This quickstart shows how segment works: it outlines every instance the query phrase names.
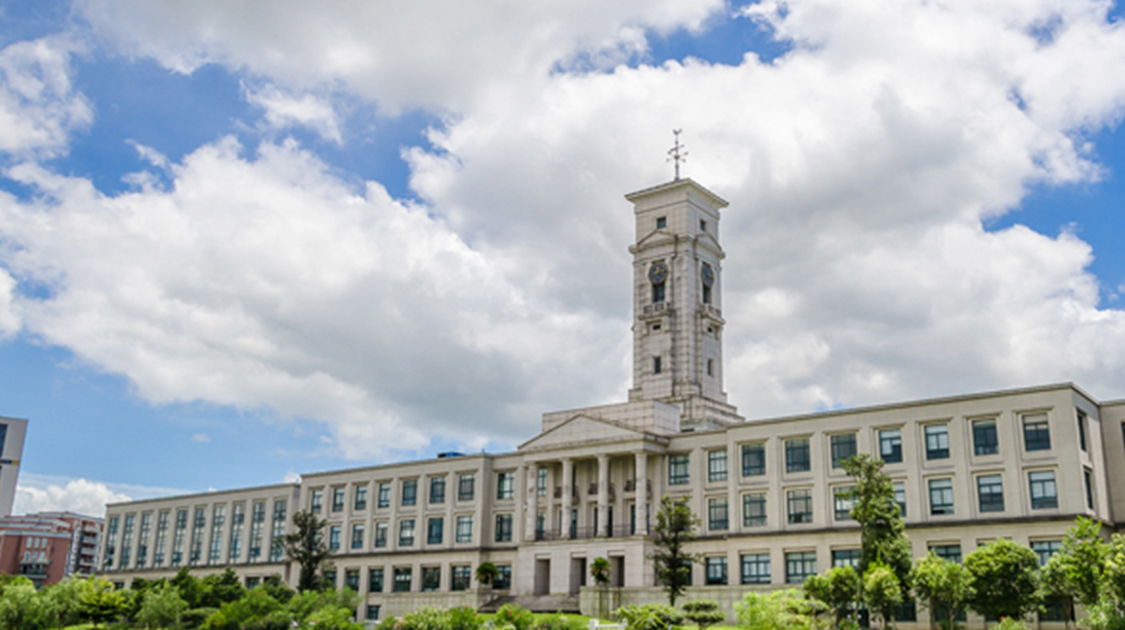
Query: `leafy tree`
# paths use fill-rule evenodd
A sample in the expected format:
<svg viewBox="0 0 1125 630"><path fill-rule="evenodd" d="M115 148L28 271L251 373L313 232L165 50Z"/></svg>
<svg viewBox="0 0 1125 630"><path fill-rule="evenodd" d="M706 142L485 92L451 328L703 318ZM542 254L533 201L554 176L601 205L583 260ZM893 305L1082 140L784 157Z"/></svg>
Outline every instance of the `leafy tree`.
<svg viewBox="0 0 1125 630"><path fill-rule="evenodd" d="M933 611L943 610L947 612L945 622L949 630L953 628L955 612L963 609L973 596L972 577L966 569L958 563L943 559L930 552L926 557L915 563L911 571L911 582L916 595L931 612L931 621L934 617Z"/></svg>
<svg viewBox="0 0 1125 630"><path fill-rule="evenodd" d="M116 591L112 583L104 579L91 578L89 586L81 595L80 604L83 618L89 621L97 628L98 624L118 620L122 615L126 606L126 600L122 593Z"/></svg>
<svg viewBox="0 0 1125 630"><path fill-rule="evenodd" d="M860 588L860 577L853 567L849 566L831 568L824 576L812 576L807 579L803 586L806 596L824 602L835 614L837 624L846 618L858 596Z"/></svg>
<svg viewBox="0 0 1125 630"><path fill-rule="evenodd" d="M1096 521L1079 516L1074 526L1068 528L1059 550L1056 554L1064 574L1066 587L1084 607L1091 607L1099 602L1109 548L1100 536L1101 525Z"/></svg>
<svg viewBox="0 0 1125 630"><path fill-rule="evenodd" d="M815 600L806 600L798 589L785 589L766 593L750 592L745 594L742 600L733 604L739 626L756 630L809 630L812 626L812 606L816 604Z"/></svg>
<svg viewBox="0 0 1125 630"><path fill-rule="evenodd" d="M475 576L478 582L484 586L491 586L499 576L499 572L497 567L493 562L486 561L479 564L475 571Z"/></svg>
<svg viewBox="0 0 1125 630"><path fill-rule="evenodd" d="M220 607L224 604L240 600L246 595L247 591L232 568L228 567L220 574L209 575L202 580L203 592L201 605L207 607Z"/></svg>
<svg viewBox="0 0 1125 630"><path fill-rule="evenodd" d="M861 526L861 559L859 567L860 573L865 573L871 563L881 563L889 566L896 576L900 585L908 586L911 566L911 546L905 535L905 527L900 508L895 500L893 481L883 470L883 461L866 454L859 454L848 458L841 463L845 472L856 479L856 485L852 494L855 504L850 514Z"/></svg>
<svg viewBox="0 0 1125 630"><path fill-rule="evenodd" d="M625 606L613 611L613 617L623 622L628 630L664 630L669 627L679 625L683 622L684 617L682 613L673 607L667 605L653 604Z"/></svg>
<svg viewBox="0 0 1125 630"><path fill-rule="evenodd" d="M669 596L669 604L675 607L675 601L691 583L692 564L698 561L698 555L686 552L686 545L695 539L695 529L701 521L693 514L688 503L690 498L685 496L675 500L665 495L661 501L661 507L656 516L656 522L652 531L654 539L654 551L650 557L653 562L657 578Z"/></svg>
<svg viewBox="0 0 1125 630"><path fill-rule="evenodd" d="M90 586L88 579L76 577L69 577L55 585L43 587L39 595L49 601L60 626L65 627L79 624L82 620L81 601L81 596L85 589Z"/></svg>
<svg viewBox="0 0 1125 630"><path fill-rule="evenodd" d="M1074 611L1074 594L1067 583L1066 572L1060 554L1053 554L1048 562L1039 569L1040 599L1044 601L1051 599L1056 599L1062 604L1066 628L1069 628Z"/></svg>
<svg viewBox="0 0 1125 630"><path fill-rule="evenodd" d="M863 584L864 600L870 610L879 613L884 628L889 622L893 622L893 612L895 607L902 602L902 592L899 581L892 569L883 563L869 565L867 570L863 577Z"/></svg>
<svg viewBox="0 0 1125 630"><path fill-rule="evenodd" d="M320 589L324 582L324 574L329 553L328 547L323 534L327 521L320 519L310 511L296 511L293 516L294 531L283 536L279 542L289 560L297 563L300 567L297 590L301 592Z"/></svg>
<svg viewBox="0 0 1125 630"><path fill-rule="evenodd" d="M593 560L590 566L590 573L594 580L596 585L601 586L608 586L611 578L611 564L605 557L598 557Z"/></svg>
<svg viewBox="0 0 1125 630"><path fill-rule="evenodd" d="M184 566L177 573L170 581L177 589L181 597L188 605L190 610L202 606L201 602L204 596L204 590L202 585L198 579L191 575L189 567Z"/></svg>
<svg viewBox="0 0 1125 630"><path fill-rule="evenodd" d="M164 583L154 588L150 588L144 599L136 618L137 622L141 625L148 628L164 628L175 627L179 625L183 614L188 608L187 604L180 596L177 588L169 583Z"/></svg>
<svg viewBox="0 0 1125 630"><path fill-rule="evenodd" d="M0 599L0 627L4 630L39 630L57 625L57 618L49 601L40 597L31 581L26 578L22 578L8 583L3 590L3 595Z"/></svg>
<svg viewBox="0 0 1125 630"><path fill-rule="evenodd" d="M274 574L265 578L260 587L263 589L279 602L286 605L295 595L295 591L283 582L280 574Z"/></svg>
<svg viewBox="0 0 1125 630"><path fill-rule="evenodd" d="M1006 617L1021 619L1038 608L1040 600L1037 577L1038 561L1036 554L1029 547L1004 539L998 539L979 548L967 556L964 567L973 578L974 594L969 603L972 609L987 619L1000 619Z"/></svg>
<svg viewBox="0 0 1125 630"><path fill-rule="evenodd" d="M282 605L276 600L264 589L254 589L238 600L223 603L217 612L210 617L203 627L208 630L238 630L250 621L262 619L282 609Z"/></svg>
<svg viewBox="0 0 1125 630"><path fill-rule="evenodd" d="M711 600L692 600L684 603L682 606L686 619L698 625L701 629L705 629L710 626L721 622L725 620L725 615L720 609L718 602Z"/></svg>

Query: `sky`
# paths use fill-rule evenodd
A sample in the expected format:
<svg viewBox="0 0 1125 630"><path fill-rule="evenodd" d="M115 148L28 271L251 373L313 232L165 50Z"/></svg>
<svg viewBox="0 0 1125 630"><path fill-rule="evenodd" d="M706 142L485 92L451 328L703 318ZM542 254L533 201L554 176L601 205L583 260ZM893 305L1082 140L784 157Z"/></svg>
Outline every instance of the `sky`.
<svg viewBox="0 0 1125 630"><path fill-rule="evenodd" d="M1125 33L1119 7L1101 0L731 0L303 2L0 1L0 415L30 419L15 512L60 508L99 514L107 501L294 481L302 473L432 456L445 450L504 452L536 434L543 412L625 400L630 383L632 214L624 194L671 180L672 129L681 129L688 156L682 172L731 202L721 221L725 377L729 398L748 419L1069 381L1102 400L1125 398L1125 131Z"/></svg>

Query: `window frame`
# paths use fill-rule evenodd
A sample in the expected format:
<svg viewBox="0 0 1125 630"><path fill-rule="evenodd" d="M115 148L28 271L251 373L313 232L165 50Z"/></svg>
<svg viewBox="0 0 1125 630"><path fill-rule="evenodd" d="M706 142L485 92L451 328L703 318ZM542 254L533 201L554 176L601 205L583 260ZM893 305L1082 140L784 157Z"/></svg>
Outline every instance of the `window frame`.
<svg viewBox="0 0 1125 630"><path fill-rule="evenodd" d="M742 476L745 477L765 476L766 472L766 446L765 442L755 442L751 443L741 444Z"/></svg>
<svg viewBox="0 0 1125 630"><path fill-rule="evenodd" d="M790 474L795 473L807 472L811 470L811 444L808 437L797 437L795 438L789 438L784 441L786 468L786 473Z"/></svg>
<svg viewBox="0 0 1125 630"><path fill-rule="evenodd" d="M770 584L772 581L771 570L770 555L767 551L766 553L750 553L740 554L740 583L743 585L758 584ZM755 572L748 569L757 569Z"/></svg>
<svg viewBox="0 0 1125 630"><path fill-rule="evenodd" d="M927 480L927 487L929 491L930 514L936 516L943 516L955 514L955 502L953 480L951 477L941 477ZM941 499L941 502L935 501L935 491ZM940 487L934 484L942 484Z"/></svg>
<svg viewBox="0 0 1125 630"><path fill-rule="evenodd" d="M833 469L841 469L843 461L857 454L858 453L856 432L834 434L830 436L830 452L832 461L831 465Z"/></svg>
<svg viewBox="0 0 1125 630"><path fill-rule="evenodd" d="M899 463L903 463L903 453L902 430L901 428L878 429L879 447L879 455L881 460L886 464Z"/></svg>
<svg viewBox="0 0 1125 630"><path fill-rule="evenodd" d="M933 423L924 425L923 431L925 443L926 459L928 461L950 459L949 423Z"/></svg>
<svg viewBox="0 0 1125 630"><path fill-rule="evenodd" d="M790 524L809 524L813 522L813 505L812 490L807 488L788 489L786 493L787 521Z"/></svg>
<svg viewBox="0 0 1125 630"><path fill-rule="evenodd" d="M724 531L729 529L729 502L727 497L712 497L708 499L708 529L712 531Z"/></svg>
<svg viewBox="0 0 1125 630"><path fill-rule="evenodd" d="M1033 413L1025 413L1020 415L1024 444L1025 452L1046 451L1051 450L1052 446L1049 415L1045 412L1035 412Z"/></svg>
<svg viewBox="0 0 1125 630"><path fill-rule="evenodd" d="M986 456L999 454L998 421L994 416L989 418L984 418L976 419L971 422L971 429L973 441L974 456Z"/></svg>
<svg viewBox="0 0 1125 630"><path fill-rule="evenodd" d="M707 451L708 461L708 481L713 483L727 481L728 479L728 452L726 448L721 449L715 449Z"/></svg>
<svg viewBox="0 0 1125 630"><path fill-rule="evenodd" d="M690 482L690 453L676 453L668 455L668 485L688 485Z"/></svg>
<svg viewBox="0 0 1125 630"><path fill-rule="evenodd" d="M743 494L743 527L765 527L768 523L767 502L767 493L763 491L761 492L752 492ZM760 514L753 514L753 508L760 506Z"/></svg>
<svg viewBox="0 0 1125 630"><path fill-rule="evenodd" d="M990 512L1003 512L1005 508L1003 485L1003 475L998 473L977 474L976 481L978 500L978 509L981 513Z"/></svg>
<svg viewBox="0 0 1125 630"><path fill-rule="evenodd" d="M813 575L817 575L817 564L816 551L793 551L784 553L786 568L786 584L803 584L808 577ZM801 571L794 571L794 568L799 568Z"/></svg>
<svg viewBox="0 0 1125 630"><path fill-rule="evenodd" d="M1058 497L1057 480L1054 470L1034 470L1028 472L1028 478L1030 505L1032 510L1045 509L1054 509L1058 507ZM1040 476L1049 475L1049 479L1044 478L1034 479L1033 476ZM1040 498L1036 497L1036 487L1040 488ZM1051 490L1049 496L1046 492L1048 483Z"/></svg>

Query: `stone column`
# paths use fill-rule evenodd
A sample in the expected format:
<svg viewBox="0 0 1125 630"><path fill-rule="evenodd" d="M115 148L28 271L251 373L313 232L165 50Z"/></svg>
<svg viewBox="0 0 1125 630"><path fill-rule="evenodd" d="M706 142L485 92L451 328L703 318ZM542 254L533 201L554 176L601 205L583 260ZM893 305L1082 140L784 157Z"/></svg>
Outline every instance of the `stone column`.
<svg viewBox="0 0 1125 630"><path fill-rule="evenodd" d="M565 538L569 538L570 534L570 521L573 508L573 460L565 457L562 461L562 517L560 525L560 537Z"/></svg>
<svg viewBox="0 0 1125 630"><path fill-rule="evenodd" d="M527 474L526 493L527 497L526 506L525 533L524 540L529 542L536 541L536 524L539 507L538 502L538 465L534 462L527 463Z"/></svg>
<svg viewBox="0 0 1125 630"><path fill-rule="evenodd" d="M600 537L604 537L609 535L608 528L608 514L609 504L608 497L609 475L609 462L608 455L604 454L600 454L597 458L598 468L598 492L597 496L598 506L598 514L596 535Z"/></svg>
<svg viewBox="0 0 1125 630"><path fill-rule="evenodd" d="M635 509L636 534L647 536L648 532L646 518L647 492L648 490L647 467L647 454L644 450L635 454Z"/></svg>

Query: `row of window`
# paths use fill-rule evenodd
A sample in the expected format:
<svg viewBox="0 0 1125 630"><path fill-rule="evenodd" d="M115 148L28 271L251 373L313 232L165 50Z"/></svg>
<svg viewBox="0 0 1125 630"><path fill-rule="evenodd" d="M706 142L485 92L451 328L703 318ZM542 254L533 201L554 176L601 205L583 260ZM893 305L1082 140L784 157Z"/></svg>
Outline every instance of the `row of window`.
<svg viewBox="0 0 1125 630"><path fill-rule="evenodd" d="M445 537L445 518L440 516L425 518L425 536L426 544L435 545L443 544ZM408 547L416 545L418 519L406 518L399 520L398 547ZM494 542L511 542L513 531L513 514L498 514L495 519ZM458 515L455 520L454 543L471 543L473 535L473 517L469 515ZM372 549L387 548L390 525L388 521L379 521L374 524L372 542ZM357 550L364 549L365 523L354 523L351 528L348 544L350 549ZM331 551L337 551L343 548L343 525L334 524L328 527L328 546Z"/></svg>
<svg viewBox="0 0 1125 630"><path fill-rule="evenodd" d="M369 568L367 572L367 593L380 593L386 591L396 593L414 592L414 567L392 567L389 572L383 567ZM443 590L443 566L421 566L419 578L420 592L435 592ZM453 565L448 568L448 591L466 591L471 587L472 574L471 565ZM326 573L326 581L339 587L349 588L356 592L360 592L361 569L345 569L344 574L344 584L338 584L338 575L334 570ZM493 584L494 588L502 590L511 589L511 565L497 565L497 576Z"/></svg>
<svg viewBox="0 0 1125 630"><path fill-rule="evenodd" d="M472 502L475 498L475 473L462 473L457 475L457 502ZM509 500L514 498L515 471L503 471L497 473L496 500ZM446 498L446 475L429 477L428 505L444 505ZM418 502L418 478L400 480L400 506L415 506ZM391 504L392 482L378 482L376 486L376 508L381 509L389 508ZM368 508L368 485L354 485L352 496L352 510L363 511ZM347 489L343 485L331 488L330 512L341 512L345 510ZM323 489L310 490L309 509L313 512L322 512L325 495ZM546 469L540 469L541 497L546 491Z"/></svg>

